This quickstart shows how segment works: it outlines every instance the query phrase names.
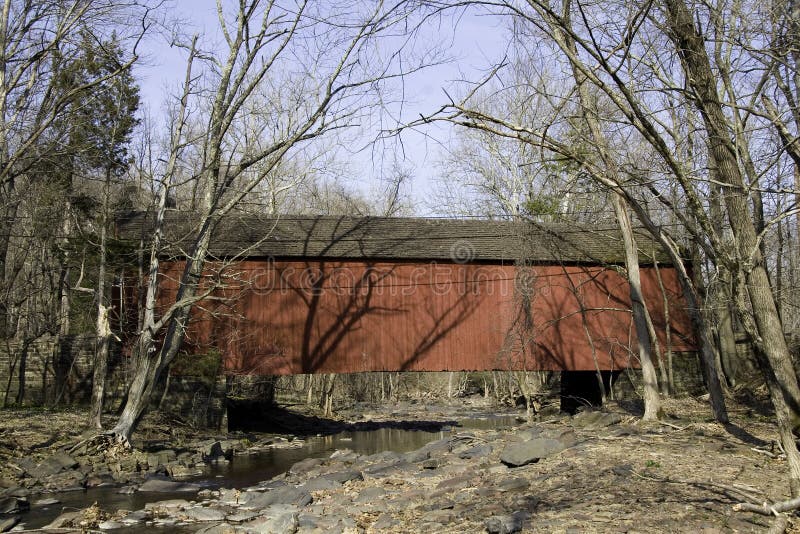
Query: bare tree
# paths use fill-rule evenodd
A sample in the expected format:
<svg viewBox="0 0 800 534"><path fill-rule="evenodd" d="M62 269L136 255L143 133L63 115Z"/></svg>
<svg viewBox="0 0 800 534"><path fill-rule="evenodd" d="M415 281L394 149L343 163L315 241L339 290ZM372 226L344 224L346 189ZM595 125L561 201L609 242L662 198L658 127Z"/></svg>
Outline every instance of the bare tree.
<svg viewBox="0 0 800 534"><path fill-rule="evenodd" d="M516 123L511 117L487 113L473 106L469 96L444 107L437 117L536 146L545 158L555 154L579 163L583 173L621 197L662 245L680 270L683 264L675 230L661 224L649 205L658 205L680 224L712 266L722 266L730 272L737 317L749 335L771 393L782 441L788 455L793 495L800 491L800 460L791 430L797 419L800 395L770 280L763 244L773 225L791 215L793 211L767 213L766 195L795 194L784 188L776 173L778 158L769 157L767 147L774 148L771 132L781 131L780 113L759 110L759 98L772 84L773 53L753 5L706 4L689 6L682 0L666 0L660 3L616 3L613 22L608 15L610 6L566 1L556 5L536 0L524 2L471 2L514 21L515 28L524 28L528 38L546 48L550 60L556 59L576 73L570 85L577 91L586 83L615 111L612 116L598 118L604 137L614 140L612 157L624 174L616 176L564 136L556 125L569 123L570 101L551 94L556 112L549 127ZM716 418L727 422L718 376L715 349L703 318L693 311ZM711 184L721 188L726 227L732 232L734 247L727 246L708 210ZM699 294L686 270L680 272L689 308L699 307ZM690 103L700 116L693 129L686 131L684 102ZM724 50L709 51L707 31L716 31L712 41L725 43ZM742 24L712 24L719 17L738 20ZM792 144L786 143L781 157L794 157ZM774 177L776 189L765 189L764 182ZM734 34L741 26L754 33ZM584 136L595 152L599 147ZM679 190L679 199L666 193ZM695 157L681 158L689 150Z"/></svg>
<svg viewBox="0 0 800 534"><path fill-rule="evenodd" d="M318 4L307 2L284 6L278 3L256 1L242 2L230 13L218 2L219 25L225 42L225 54L201 53L197 39L189 46L190 56L168 162L163 173L148 275L150 281L145 302L146 317L134 349L135 369L125 405L112 433L127 441L144 412L155 383L178 352L193 305L211 294L204 280L215 228L271 171L294 152L329 134L365 119L374 103L369 94L385 81L408 71L407 64L398 62L398 50L386 54L378 39L399 29L407 32L415 6L407 2L396 4L348 2ZM197 206L198 216L174 301L156 318L154 307L158 280L161 227L167 187L176 177L176 168L187 142L186 129L191 102L199 100L207 115L207 125L201 132L199 166L190 173L196 178L200 201ZM257 118L262 135L257 142L244 143L235 135L249 100L263 86L271 87L273 97ZM210 86L199 88L199 63L207 63ZM428 63L425 57L410 69L420 68ZM157 345L155 336L162 336L163 342Z"/></svg>

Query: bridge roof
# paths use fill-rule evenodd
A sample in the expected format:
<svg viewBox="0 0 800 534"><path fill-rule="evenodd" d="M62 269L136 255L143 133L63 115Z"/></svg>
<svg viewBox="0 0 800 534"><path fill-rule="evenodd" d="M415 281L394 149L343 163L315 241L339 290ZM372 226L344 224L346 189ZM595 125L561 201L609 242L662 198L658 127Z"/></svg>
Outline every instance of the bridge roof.
<svg viewBox="0 0 800 534"><path fill-rule="evenodd" d="M517 222L477 219L451 219L289 215L275 216L230 214L221 220L212 237L210 252L215 257L250 257L397 260L514 262L523 260L535 263L547 262L621 264L624 260L620 231L609 224L594 226L566 223ZM177 256L186 254L198 229L198 215L191 212L168 210L165 215L164 236L165 254ZM124 240L147 239L152 233L154 218L153 213L133 212L117 217L117 235ZM671 263L658 244L642 229L635 229L641 263L652 263L654 255L660 263Z"/></svg>

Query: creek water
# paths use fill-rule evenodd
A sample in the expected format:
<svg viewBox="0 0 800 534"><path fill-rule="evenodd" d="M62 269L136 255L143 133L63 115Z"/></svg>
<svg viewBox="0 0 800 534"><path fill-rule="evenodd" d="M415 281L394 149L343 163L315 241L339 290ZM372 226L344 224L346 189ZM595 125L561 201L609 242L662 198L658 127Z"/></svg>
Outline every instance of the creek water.
<svg viewBox="0 0 800 534"><path fill-rule="evenodd" d="M496 429L507 428L517 423L517 416L491 414L460 419L454 424L445 422L441 429L436 431L401 429L388 427L364 431L348 431L305 439L301 445L284 448L272 448L252 454L238 455L228 464L208 467L202 476L187 480L209 488L225 487L230 488L240 488L251 486L285 472L295 463L307 458L329 457L336 450L349 449L359 454L366 455L390 450L401 453L417 450L429 442L447 437L454 432L472 429ZM121 494L115 486L77 491L31 496L31 510L21 515L21 521L28 528L37 528L48 524L62 513L87 507L96 502L103 509L109 511L122 509L131 511L141 509L149 502L178 498L192 500L196 495L191 493L158 493L138 492L130 494ZM42 506L34 505L39 498L58 499L58 504Z"/></svg>

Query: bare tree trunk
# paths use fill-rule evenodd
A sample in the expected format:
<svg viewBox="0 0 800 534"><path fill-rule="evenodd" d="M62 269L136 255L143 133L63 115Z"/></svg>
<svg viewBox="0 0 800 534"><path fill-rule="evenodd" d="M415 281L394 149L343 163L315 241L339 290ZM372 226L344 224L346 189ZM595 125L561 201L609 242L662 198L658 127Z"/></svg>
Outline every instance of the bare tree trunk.
<svg viewBox="0 0 800 534"><path fill-rule="evenodd" d="M108 363L109 347L111 332L108 316L109 311L106 300L107 227L108 223L111 170L107 168L104 186L102 211L100 223L100 245L97 287L95 297L97 302L96 331L96 342L90 413L90 422L96 429L102 429L101 419L103 410Z"/></svg>
<svg viewBox="0 0 800 534"><path fill-rule="evenodd" d="M320 408L322 408L323 416L330 417L333 415L332 405L336 376L335 374L325 374L323 377L322 393L320 401Z"/></svg>
<svg viewBox="0 0 800 534"><path fill-rule="evenodd" d="M630 218L623 200L619 195L614 194L612 200L624 243L627 276L629 284L633 318L637 336L640 363L642 368L645 410L642 420L654 420L660 418L661 410L657 376L652 357L652 346L641 285L638 254Z"/></svg>
<svg viewBox="0 0 800 534"><path fill-rule="evenodd" d="M664 313L665 329L665 338L666 344L665 348L666 370L667 394L673 394L675 390L674 378L672 345L671 330L670 305L659 266L658 261L654 261L654 266L659 287L662 296Z"/></svg>

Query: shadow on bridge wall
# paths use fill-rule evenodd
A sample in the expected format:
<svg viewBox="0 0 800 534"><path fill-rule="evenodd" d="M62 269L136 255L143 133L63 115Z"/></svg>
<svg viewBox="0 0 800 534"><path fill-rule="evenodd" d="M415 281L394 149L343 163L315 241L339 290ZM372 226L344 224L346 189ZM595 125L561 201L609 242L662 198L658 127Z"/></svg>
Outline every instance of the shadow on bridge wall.
<svg viewBox="0 0 800 534"><path fill-rule="evenodd" d="M635 331L632 326L627 282L616 271L598 266L542 266L518 268L513 265L481 264L307 260L265 260L247 259L214 272L215 266L209 268L208 279L225 280L212 299L197 307L187 330L186 351L202 352L214 347L223 354L226 373L266 375L384 371L563 370L594 371L638 367ZM692 350L689 320L675 291L667 294L672 350ZM662 348L667 345L664 300L653 272L642 269L645 292ZM175 262L163 274L165 282L174 279L181 265ZM162 287L161 300L168 303L174 292L167 282ZM673 274L661 267L662 279ZM521 272L528 286L521 287Z"/></svg>

